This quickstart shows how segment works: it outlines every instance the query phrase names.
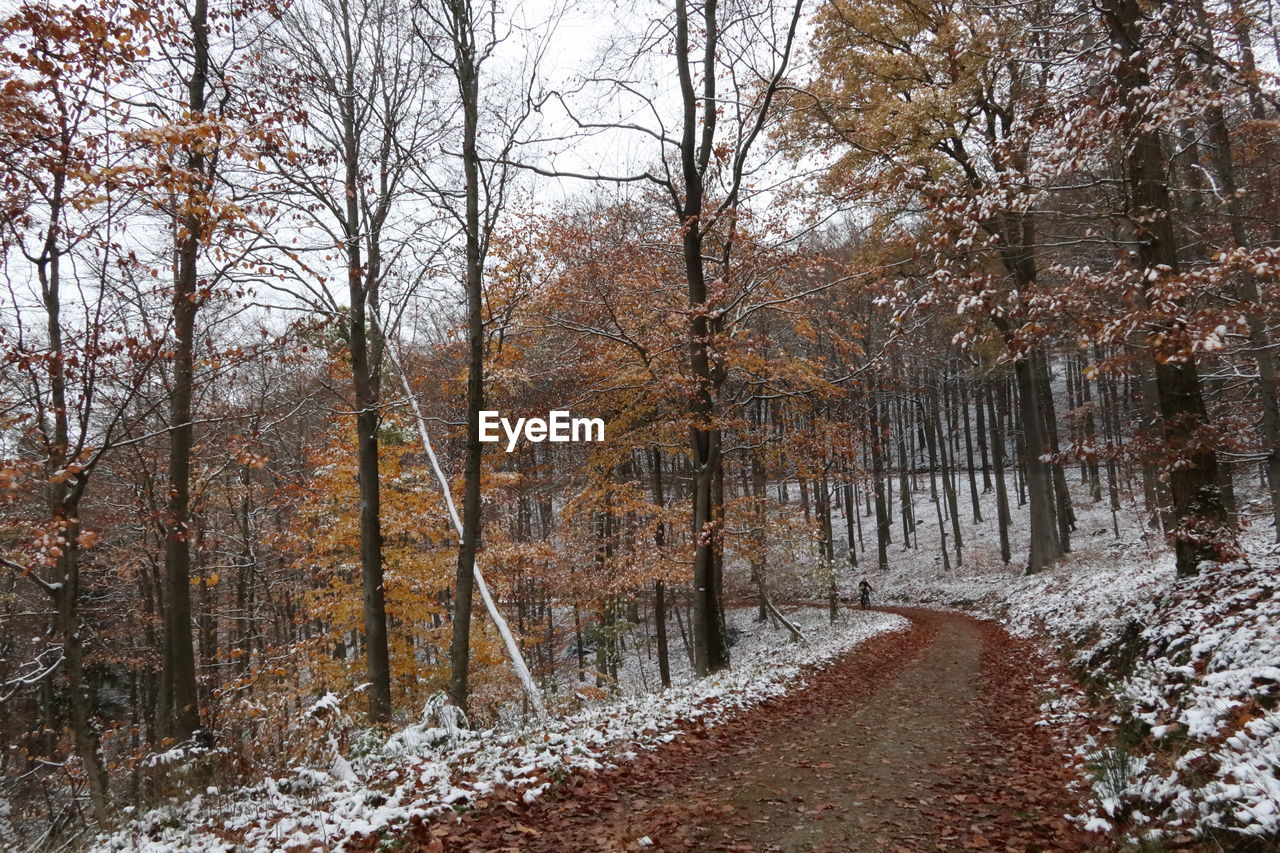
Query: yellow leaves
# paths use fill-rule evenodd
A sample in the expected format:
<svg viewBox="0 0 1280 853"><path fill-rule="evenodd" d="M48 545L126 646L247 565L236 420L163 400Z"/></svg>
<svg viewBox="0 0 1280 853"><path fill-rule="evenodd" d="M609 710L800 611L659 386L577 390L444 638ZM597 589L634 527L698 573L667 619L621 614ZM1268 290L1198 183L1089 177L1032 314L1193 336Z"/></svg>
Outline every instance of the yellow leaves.
<svg viewBox="0 0 1280 853"><path fill-rule="evenodd" d="M447 684L449 625L442 595L450 587L457 560L453 537L449 535L443 504L424 460L411 443L387 440L381 446L383 562L387 616L396 627L389 639L397 705L419 705L426 694ZM359 561L359 505L353 419L343 418L333 423L328 443L312 453L308 481L291 499L297 507L289 530L273 541L311 585L304 599L303 612L326 632L302 650L304 666L326 684L354 686L364 680L363 667L350 638L363 632L362 588ZM386 429L397 430L394 418L388 418Z"/></svg>
<svg viewBox="0 0 1280 853"><path fill-rule="evenodd" d="M110 197L106 194L92 194L75 196L71 202L73 207L79 211L84 211L96 205L106 202Z"/></svg>
<svg viewBox="0 0 1280 853"><path fill-rule="evenodd" d="M808 317L802 316L797 318L793 325L795 334L803 340L812 343L817 341L819 336L819 332Z"/></svg>
<svg viewBox="0 0 1280 853"><path fill-rule="evenodd" d="M795 102L798 111L787 132L802 146L811 132L833 137L837 142L856 141L856 145L838 145L843 154L831 178L852 177L862 166L890 153L897 159L940 162L943 156L933 148L941 142L962 134L995 82L991 56L1000 54L1000 43L1013 52L1016 46L1008 44L1010 26L997 18L998 13L971 6L922 6L902 0L870 5L839 0L825 4L817 13L816 69L808 88L823 106L818 110L812 100Z"/></svg>
<svg viewBox="0 0 1280 853"><path fill-rule="evenodd" d="M610 693L606 690L588 685L580 685L575 690L575 694L584 700L592 702L604 701L610 697Z"/></svg>

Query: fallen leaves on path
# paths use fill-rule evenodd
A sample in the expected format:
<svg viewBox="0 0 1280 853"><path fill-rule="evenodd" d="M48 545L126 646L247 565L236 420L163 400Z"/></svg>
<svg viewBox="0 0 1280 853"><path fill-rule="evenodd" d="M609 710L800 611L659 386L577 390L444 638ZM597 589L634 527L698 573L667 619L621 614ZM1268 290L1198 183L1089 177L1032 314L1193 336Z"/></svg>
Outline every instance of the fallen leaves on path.
<svg viewBox="0 0 1280 853"><path fill-rule="evenodd" d="M872 638L833 666L813 673L804 689L767 702L711 730L697 729L614 770L569 776L531 806L498 790L489 799L490 807L459 815L454 822L419 827L406 849L420 851L543 851L706 850L729 851L814 850L930 851L935 850L1078 851L1090 849L1090 839L1061 817L1080 808L1067 787L1077 773L1063 757L1063 745L1047 727L1037 725L1043 671L1033 645L1010 637L995 624L937 611L903 610L913 623L909 630ZM934 644L980 642L980 664L975 661L963 695L913 695L902 706L902 719L886 720L886 696L897 702L904 686L948 674L920 670L947 665ZM866 753L872 745L895 753L871 762Z"/></svg>

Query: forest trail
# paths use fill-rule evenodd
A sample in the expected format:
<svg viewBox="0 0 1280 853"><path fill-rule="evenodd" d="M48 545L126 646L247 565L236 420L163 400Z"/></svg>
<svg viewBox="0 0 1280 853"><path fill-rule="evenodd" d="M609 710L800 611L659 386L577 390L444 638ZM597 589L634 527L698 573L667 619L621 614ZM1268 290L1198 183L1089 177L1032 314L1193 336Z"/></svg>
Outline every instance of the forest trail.
<svg viewBox="0 0 1280 853"><path fill-rule="evenodd" d="M1045 728L1035 725L1042 701L1032 649L993 624L955 613L907 608L892 610L912 620L910 629L871 638L834 665L811 676L807 687L756 708L711 731L694 731L618 770L569 780L545 800L530 807L492 808L464 816L453 826L437 826L417 840L423 850L597 851L660 850L788 851L1085 850L1089 843L1060 816L1079 809L1065 786L1073 775Z"/></svg>

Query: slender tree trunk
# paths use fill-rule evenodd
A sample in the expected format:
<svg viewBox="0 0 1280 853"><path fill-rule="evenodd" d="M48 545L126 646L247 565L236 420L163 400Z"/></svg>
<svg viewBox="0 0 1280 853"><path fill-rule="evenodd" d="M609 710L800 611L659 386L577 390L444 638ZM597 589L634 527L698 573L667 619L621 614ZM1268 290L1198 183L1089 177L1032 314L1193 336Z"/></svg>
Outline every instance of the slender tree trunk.
<svg viewBox="0 0 1280 853"><path fill-rule="evenodd" d="M830 621L833 625L839 614L838 591L838 573L834 558L834 547L832 523L831 490L825 470L823 476L815 481L816 499L816 508L819 514L823 539L822 544L822 557L829 573L828 582L828 601Z"/></svg>
<svg viewBox="0 0 1280 853"><path fill-rule="evenodd" d="M843 490L846 536L850 567L854 568L858 567L856 534L855 527L855 518L858 508L856 502L854 488L848 472L844 472L845 480L842 486Z"/></svg>
<svg viewBox="0 0 1280 853"><path fill-rule="evenodd" d="M983 384L978 384L975 388L975 399L977 440L982 466L983 494L992 492L991 469L988 446L986 416L986 406L983 398L987 395L988 391ZM991 428L997 428L994 423Z"/></svg>
<svg viewBox="0 0 1280 853"><path fill-rule="evenodd" d="M54 176L48 229L37 269L47 323L50 407L53 419L53 440L47 464L49 516L64 541L54 566L54 584L46 585L56 609L63 648L63 669L67 682L69 719L74 747L86 777L95 818L103 826L110 820L110 800L107 771L100 749L100 740L92 718L92 696L85 675L80 603L80 505L89 474L83 470L68 478L54 476L56 472L65 471L71 463L70 419L67 378L70 361L64 351L63 329L61 325L61 249L59 240L66 175L60 172ZM62 153L64 162L71 154L64 136ZM46 683L51 683L52 676L45 676Z"/></svg>
<svg viewBox="0 0 1280 853"><path fill-rule="evenodd" d="M872 461L872 481L875 500L875 510L877 538L878 569L888 570L888 550L891 522L888 514L885 497L883 461L883 442L887 433L880 417L880 407L873 391L869 398L869 407L870 445Z"/></svg>
<svg viewBox="0 0 1280 853"><path fill-rule="evenodd" d="M753 534L753 546L748 558L753 582L757 593L757 622L767 621L769 614L766 573L767 569L767 523L768 519L767 496L767 471L758 454L753 452L750 458L750 470L753 504L753 523L756 529Z"/></svg>
<svg viewBox="0 0 1280 853"><path fill-rule="evenodd" d="M78 603L79 591L79 547L77 543L81 530L78 518L79 496L70 499L62 508L68 512L64 533L67 543L57 562L57 569L63 585L55 594L63 638L64 670L67 678L69 718L75 750L85 774L95 818L99 824L105 825L111 820L111 804L106 767L100 749L100 741L92 717L92 701L84 667L84 649Z"/></svg>
<svg viewBox="0 0 1280 853"><path fill-rule="evenodd" d="M986 397L988 419L992 427L992 436L991 447L997 504L997 516L1000 547L1002 562L1007 566L1012 560L1009 532L1010 520L1010 510L1007 490L1004 460L1005 456L1005 438L1002 426L1003 419L995 408L996 393L993 388L988 387Z"/></svg>
<svg viewBox="0 0 1280 853"><path fill-rule="evenodd" d="M481 534L481 466L483 445L480 440L479 413L484 408L484 357L482 224L480 206L480 156L477 144L479 100L479 76L475 39L476 35L470 16L470 5L464 0L448 0L452 18L457 81L463 109L462 157L465 186L465 286L467 305L468 372L467 377L467 435L464 474L463 527L456 568L456 600L450 658L451 672L449 692L452 703L462 709L467 707L469 692L470 633L474 585L474 564ZM575 624L581 625L575 613Z"/></svg>
<svg viewBox="0 0 1280 853"><path fill-rule="evenodd" d="M935 508L935 514L940 536L940 550L944 572L949 572L951 568L948 548L946 526L939 494L936 485L935 469L939 466L939 455L943 450L940 446L940 437L936 429L934 413L922 410L919 415L924 426L929 462L931 489L931 499ZM930 403L936 406L936 397L930 396Z"/></svg>
<svg viewBox="0 0 1280 853"><path fill-rule="evenodd" d="M955 485L952 449L943 435L943 407L935 397L932 414L935 420L935 429L939 438L939 455L945 498L951 525L956 557L956 567L962 566L962 555L963 541L959 518L957 490Z"/></svg>
<svg viewBox="0 0 1280 853"><path fill-rule="evenodd" d="M976 480L974 449L972 437L970 406L967 384L960 384L957 388L957 397L962 410L966 456L967 474L973 521L975 525L983 522Z"/></svg>
<svg viewBox="0 0 1280 853"><path fill-rule="evenodd" d="M895 435L898 448L899 474L899 503L902 531L902 538L904 550L911 547L912 536L915 532L915 523L910 471L911 467L908 444L910 431L903 427L906 420L907 406L900 401L896 407L896 430Z"/></svg>
<svg viewBox="0 0 1280 853"><path fill-rule="evenodd" d="M1159 429L1158 391L1155 382L1152 363L1142 359L1139 343L1130 343L1128 347L1133 358L1138 359L1136 384L1126 379L1126 386L1132 391L1127 396L1132 404L1136 397L1136 409L1140 414L1140 422L1145 433L1153 436ZM1143 492L1150 527L1170 534L1175 527L1172 500L1167 483L1161 481L1156 463L1150 458L1150 454L1144 454L1141 464Z"/></svg>
<svg viewBox="0 0 1280 853"><path fill-rule="evenodd" d="M581 616L581 609L575 584L575 588L573 604L574 633L577 664L577 678L579 682L584 681L586 676L585 663L585 647ZM573 577L574 572L571 566L570 572L572 583L575 579Z"/></svg>
<svg viewBox="0 0 1280 853"><path fill-rule="evenodd" d="M1083 352L1079 361L1080 369L1077 373L1081 402L1085 412L1083 420L1083 431L1085 441L1090 450L1086 463L1087 473L1087 480L1090 486L1092 500L1096 503L1102 500L1099 461L1097 414L1091 386L1092 378L1083 370L1085 358Z"/></svg>
<svg viewBox="0 0 1280 853"><path fill-rule="evenodd" d="M378 431L380 424L378 342L376 334L376 303L374 259L361 257L365 226L360 203L360 151L356 112L361 108L352 96L344 98L340 106L342 120L345 203L344 228L349 307L347 335L356 414L358 484L360 499L359 529L363 609L368 708L370 722L377 724L391 721L390 667L383 576ZM343 17L344 82L348 92L355 92L355 70L357 62L349 17Z"/></svg>
<svg viewBox="0 0 1280 853"><path fill-rule="evenodd" d="M716 504L716 483L720 475L721 457L718 400L722 369L713 356L711 342L720 324L705 310L708 298L703 242L704 169L708 161L715 120L715 69L718 29L716 0L707 0L702 7L706 47L703 58L704 92L696 93L690 68L689 9L686 0L676 0L676 62L683 107L680 157L684 196L679 210L683 235L683 260L690 311L688 342L689 365L693 381L691 443L694 478L692 533L695 543L693 560L695 668L699 676L714 673L730 666L721 602L717 599L720 582L717 572L723 537L717 525L722 508Z"/></svg>
<svg viewBox="0 0 1280 853"><path fill-rule="evenodd" d="M863 514L863 507L862 500L859 494L859 487L855 482L854 487L854 495L857 505L855 508L856 512L858 551L865 551L865 542L862 522Z"/></svg>
<svg viewBox="0 0 1280 853"><path fill-rule="evenodd" d="M662 687L667 688L671 686L666 615L665 589L662 580L657 580L654 586L654 612L659 671ZM662 458L660 449L654 446L651 450L652 480L652 494L655 505L661 510L665 505L662 472ZM666 543L666 534L665 523L659 523L655 529L655 545L660 554Z"/></svg>
<svg viewBox="0 0 1280 853"><path fill-rule="evenodd" d="M1103 431L1107 438L1107 452L1106 463L1109 503L1113 524L1113 534L1118 539L1120 535L1118 521L1118 513L1121 507L1118 469L1116 459L1123 442L1123 436L1120 424L1118 397L1114 379L1104 375L1099 381L1099 399ZM1095 360L1101 361L1101 351L1095 344Z"/></svg>
<svg viewBox="0 0 1280 853"><path fill-rule="evenodd" d="M252 504L250 466L246 464L241 466L240 475L241 496L237 508L237 520L240 528L241 544L238 562L235 594L236 604L236 620L228 638L234 664L233 671L238 676L247 671L252 660L251 611L255 562L254 551L254 531L251 513Z"/></svg>
<svg viewBox="0 0 1280 853"><path fill-rule="evenodd" d="M162 734L180 741L190 738L200 726L192 631L190 592L190 467L193 444L192 403L194 372L195 322L200 301L198 263L205 222L200 210L202 190L194 187L188 191L188 212L182 216L178 231L177 248L178 260L172 307L174 347L169 418L169 461L165 535L165 571L166 577L164 698L168 706L162 716ZM190 20L193 48L193 70L187 86L188 108L194 118L204 113L209 65L209 34L207 0L195 0ZM201 149L193 145L187 158L188 179L203 181L207 162Z"/></svg>
<svg viewBox="0 0 1280 853"><path fill-rule="evenodd" d="M1263 407L1260 428L1265 461L1264 468L1272 506L1272 518L1276 541L1280 541L1280 373L1267 331L1265 314L1256 278L1247 268L1240 277L1240 295L1248 307L1247 319L1251 353L1257 364L1259 373L1258 394ZM1251 249L1254 244L1246 227L1230 134L1221 100L1211 100L1206 109L1215 170L1218 174L1233 242L1242 249ZM1241 20L1237 28L1246 73L1256 73L1247 23ZM1216 54L1212 30L1205 19L1203 2L1197 0L1196 7L1209 56ZM1205 71L1211 91L1220 92L1221 82L1213 60L1205 60ZM1265 117L1258 95L1251 97L1251 114L1256 121Z"/></svg>
<svg viewBox="0 0 1280 853"><path fill-rule="evenodd" d="M616 625L617 595L606 596L598 616L596 633L596 687L603 687L607 684L613 692L617 690L616 666L619 655L618 648L618 633ZM612 507L612 488L606 488L603 510L594 513L594 525L597 542L595 553L596 578L605 578L611 574L614 554L613 540L614 536L614 515ZM607 483L612 482L613 471L605 472L604 478Z"/></svg>
<svg viewBox="0 0 1280 853"><path fill-rule="evenodd" d="M1047 451L1057 457L1060 452L1055 404L1053 395L1050 372L1047 359L1042 351L1036 350L1032 355L1039 391L1039 403ZM1070 552L1070 532L1074 529L1075 517L1073 511L1064 468L1056 457L1049 465L1052 476L1055 508L1058 527L1058 546L1062 554Z"/></svg>

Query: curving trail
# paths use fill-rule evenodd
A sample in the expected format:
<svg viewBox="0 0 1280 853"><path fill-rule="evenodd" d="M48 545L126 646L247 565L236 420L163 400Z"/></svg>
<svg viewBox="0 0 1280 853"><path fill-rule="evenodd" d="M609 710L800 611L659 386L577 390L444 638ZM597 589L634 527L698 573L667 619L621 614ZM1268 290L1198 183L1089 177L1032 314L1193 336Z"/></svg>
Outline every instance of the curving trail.
<svg viewBox="0 0 1280 853"><path fill-rule="evenodd" d="M892 610L911 619L910 629L867 640L834 666L813 675L804 689L766 703L709 732L693 732L617 771L569 779L547 799L530 807L497 807L464 816L456 824L424 829L408 848L430 851L507 850L530 851L714 850L719 851L948 851L955 850L1068 851L1093 849L1060 815L1080 810L1066 786L1074 776L1046 728L1035 725L1043 697L1034 683L1042 672L1030 644L1010 638L999 626L955 613L909 608Z"/></svg>

